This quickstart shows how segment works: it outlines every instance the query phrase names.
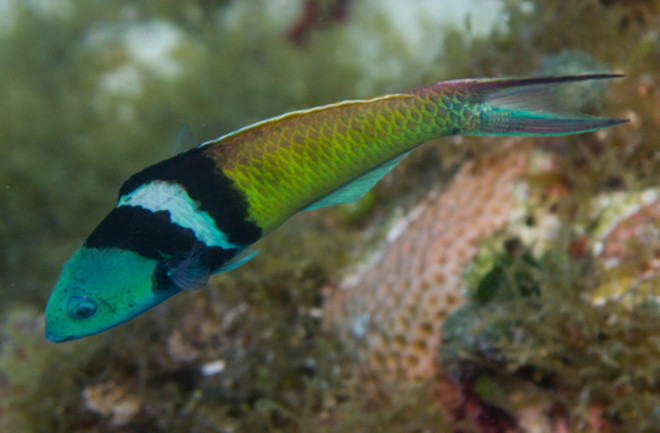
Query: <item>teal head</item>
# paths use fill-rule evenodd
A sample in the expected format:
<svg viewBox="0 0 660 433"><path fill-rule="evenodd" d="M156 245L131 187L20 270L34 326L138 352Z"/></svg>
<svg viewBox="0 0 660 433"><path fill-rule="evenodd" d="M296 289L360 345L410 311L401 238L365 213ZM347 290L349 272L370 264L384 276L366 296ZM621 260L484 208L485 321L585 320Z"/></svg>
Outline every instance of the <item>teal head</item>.
<svg viewBox="0 0 660 433"><path fill-rule="evenodd" d="M178 292L178 288L172 285L160 290L154 290L154 284L157 278L158 261L141 255L133 251L119 248L88 248L83 244L64 265L46 307L46 339L57 342L75 339L94 334L115 326L128 320Z"/></svg>
<svg viewBox="0 0 660 433"><path fill-rule="evenodd" d="M185 153L145 169L131 177L121 188L117 204L64 265L46 306L46 339L58 342L80 338L98 333L127 321L181 291L198 289L206 285L211 273L222 272L238 265L252 256L241 252L261 234L251 223L245 222L240 206L231 204L233 193L218 196L217 188L207 192L218 176L206 160ZM181 170L180 161L189 163L198 161L193 170Z"/></svg>
<svg viewBox="0 0 660 433"><path fill-rule="evenodd" d="M171 222L170 212L160 210L155 212L139 206L120 206L113 209L64 265L46 306L46 339L57 342L71 340L95 334L125 322L181 291L202 288L208 280L212 263L222 263L235 255L236 249L210 248L196 239L194 231Z"/></svg>

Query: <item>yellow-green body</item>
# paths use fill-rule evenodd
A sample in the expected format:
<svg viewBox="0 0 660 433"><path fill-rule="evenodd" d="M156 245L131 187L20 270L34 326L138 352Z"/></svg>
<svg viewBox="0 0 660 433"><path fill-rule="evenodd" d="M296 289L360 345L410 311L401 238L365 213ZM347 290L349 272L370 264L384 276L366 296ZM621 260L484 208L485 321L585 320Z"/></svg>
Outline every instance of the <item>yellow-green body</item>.
<svg viewBox="0 0 660 433"><path fill-rule="evenodd" d="M464 105L463 110L451 110L451 99L445 98L447 103L428 91L393 95L360 101L348 101L309 110L294 112L250 126L203 145L225 175L234 181L238 189L246 194L251 218L267 234L293 214L390 160L435 137L469 131L478 117L474 106Z"/></svg>

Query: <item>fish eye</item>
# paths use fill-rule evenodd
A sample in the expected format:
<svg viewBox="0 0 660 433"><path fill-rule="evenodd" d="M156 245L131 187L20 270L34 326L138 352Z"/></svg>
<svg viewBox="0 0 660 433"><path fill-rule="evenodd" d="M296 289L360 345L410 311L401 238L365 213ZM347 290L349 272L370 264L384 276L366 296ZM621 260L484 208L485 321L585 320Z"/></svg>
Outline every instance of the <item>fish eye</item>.
<svg viewBox="0 0 660 433"><path fill-rule="evenodd" d="M97 310L97 306L96 302L92 299L84 296L72 296L67 303L67 309L70 316L75 319L85 319L90 317L95 314Z"/></svg>

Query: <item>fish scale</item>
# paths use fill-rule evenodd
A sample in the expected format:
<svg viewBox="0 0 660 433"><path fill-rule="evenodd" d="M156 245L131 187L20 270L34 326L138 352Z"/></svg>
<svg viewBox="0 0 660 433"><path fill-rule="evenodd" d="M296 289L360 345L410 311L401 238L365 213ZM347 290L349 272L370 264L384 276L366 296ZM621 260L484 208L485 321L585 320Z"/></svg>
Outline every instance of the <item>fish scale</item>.
<svg viewBox="0 0 660 433"><path fill-rule="evenodd" d="M320 197L342 186L361 173L373 169L386 161L431 138L426 134L401 128L399 134L393 134L388 131L396 121L395 112L403 116L406 122L413 121L412 110L409 105L399 107L399 111L393 111L392 101L380 99L369 103L343 103L327 109L338 112L325 114L320 112L303 113L296 120L298 130L319 130L318 138L301 143L279 141L276 152L268 152L269 143L268 136L278 136L269 131L274 126L266 125L264 133L249 144L260 150L253 152L251 158L244 158L237 147L222 141L208 147L209 154L213 154L215 145L231 146L236 152L222 152L219 156L228 160L216 159L218 166L228 165L224 173L236 182L239 189L246 192L251 217L267 233L279 225L289 216ZM248 173L263 171L262 181L252 182ZM359 122L355 118L365 111L369 114L378 116L378 123L366 116ZM414 97L408 95L395 95L394 98L408 101ZM389 140L379 140L378 135L387 135ZM375 130L376 134L365 133L367 129ZM270 178L278 178L278 183L274 184ZM341 153L343 162L339 163L338 157ZM299 182L307 178L309 182Z"/></svg>

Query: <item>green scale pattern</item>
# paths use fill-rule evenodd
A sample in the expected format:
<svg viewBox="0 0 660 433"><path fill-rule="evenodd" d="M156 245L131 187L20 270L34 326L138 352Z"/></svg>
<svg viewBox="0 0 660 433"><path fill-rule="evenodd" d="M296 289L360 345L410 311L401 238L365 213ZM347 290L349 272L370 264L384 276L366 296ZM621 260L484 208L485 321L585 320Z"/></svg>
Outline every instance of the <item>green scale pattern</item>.
<svg viewBox="0 0 660 433"><path fill-rule="evenodd" d="M465 95L456 89L439 83L407 93L395 94L367 100L348 101L308 110L294 112L246 127L208 144L206 153L247 197L250 218L267 234L293 214L371 170L433 138L452 134L465 133L475 129L479 119L478 108L464 103Z"/></svg>

